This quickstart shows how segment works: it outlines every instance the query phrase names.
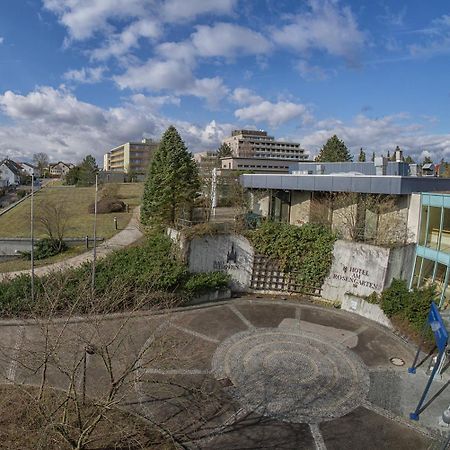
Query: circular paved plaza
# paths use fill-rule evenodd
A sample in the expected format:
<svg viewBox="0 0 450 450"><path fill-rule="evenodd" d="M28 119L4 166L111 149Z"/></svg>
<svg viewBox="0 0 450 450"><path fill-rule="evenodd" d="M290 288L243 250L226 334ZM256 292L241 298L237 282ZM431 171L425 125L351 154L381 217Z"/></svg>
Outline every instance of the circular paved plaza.
<svg viewBox="0 0 450 450"><path fill-rule="evenodd" d="M147 340L145 346L161 340L166 341L163 361L156 364L156 356L136 382L138 402L144 415L152 421L157 421L185 436L185 443L188 448L211 449L337 449L429 449L436 445L437 435L406 418L417 397L405 401L403 381L407 369L394 365L391 361L400 359L410 364L415 350L384 327L355 315L331 308L316 306L306 303L264 299L243 298L224 303L183 310L161 319L157 328Z"/></svg>
<svg viewBox="0 0 450 450"><path fill-rule="evenodd" d="M155 426L185 449L232 450L255 449L349 450L364 449L426 450L439 447L440 439L435 425L439 416L449 403L444 394L422 413L420 422L409 421L409 413L414 410L428 378L421 367L414 376L407 373L415 350L386 328L352 314L332 308L313 305L305 300L285 301L272 298L243 297L225 302L152 314L143 312L131 315L56 321L49 335L61 342L55 364L50 362L46 372L49 382L56 388L67 389L67 378L59 367L85 357L84 371L75 371L76 386L86 388L86 395L92 398L108 397L111 377L101 356L97 352L85 354L87 341L96 349L110 341L111 368L116 375L128 370L130 374L118 395L120 406L146 418L151 428ZM5 322L0 327L1 356L0 371L8 381L39 385L42 378L38 357L35 370L28 359L31 349L39 353L47 344L48 335L42 326L32 322ZM446 383L437 379L431 398ZM18 356L23 353L26 364L18 364Z"/></svg>
<svg viewBox="0 0 450 450"><path fill-rule="evenodd" d="M229 379L235 388L234 395L247 411L253 411L288 422L305 423L317 423L346 415L362 403L369 389L369 376L366 368L358 357L344 347L328 341L320 336L298 330L290 330L263 328L238 333L224 341L217 349L212 360L212 372L217 379Z"/></svg>

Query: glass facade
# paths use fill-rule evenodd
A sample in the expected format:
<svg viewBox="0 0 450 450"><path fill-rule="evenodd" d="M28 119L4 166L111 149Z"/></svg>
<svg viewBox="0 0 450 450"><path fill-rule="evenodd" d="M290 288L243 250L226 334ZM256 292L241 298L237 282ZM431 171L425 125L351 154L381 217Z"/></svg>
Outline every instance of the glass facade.
<svg viewBox="0 0 450 450"><path fill-rule="evenodd" d="M446 194L421 194L421 209L419 235L415 264L410 284L411 287L418 287L433 283L436 285L440 300L440 305L450 301L450 289L448 285L450 273L450 195Z"/></svg>

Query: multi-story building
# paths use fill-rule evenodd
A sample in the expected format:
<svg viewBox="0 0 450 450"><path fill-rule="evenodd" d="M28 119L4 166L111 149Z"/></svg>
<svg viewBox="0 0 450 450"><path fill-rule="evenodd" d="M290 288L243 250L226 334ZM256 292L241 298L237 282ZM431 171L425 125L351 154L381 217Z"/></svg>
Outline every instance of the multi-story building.
<svg viewBox="0 0 450 450"><path fill-rule="evenodd" d="M60 161L57 163L49 164L48 171L51 177L56 177L63 178L66 176L70 169L74 167L74 165L70 163L67 163Z"/></svg>
<svg viewBox="0 0 450 450"><path fill-rule="evenodd" d="M440 305L450 301L450 288L449 284L450 276L450 194L426 193L421 194L420 211L420 223L414 268L410 283L410 287L421 287L430 284L434 284Z"/></svg>
<svg viewBox="0 0 450 450"><path fill-rule="evenodd" d="M231 137L224 139L223 143L227 144L231 149L234 157L249 158L280 159L285 159L289 161L303 161L307 159L304 148L303 150L299 143L280 141L276 141L274 137L268 135L266 131L242 130L233 130Z"/></svg>
<svg viewBox="0 0 450 450"><path fill-rule="evenodd" d="M249 171L263 173L288 173L291 164L306 160L307 156L304 149L301 148L299 143L280 141L275 141L274 137L268 135L266 131L242 130L233 130L231 137L224 139L223 143L228 145L232 151L232 155L221 159L221 169L228 170Z"/></svg>
<svg viewBox="0 0 450 450"><path fill-rule="evenodd" d="M128 174L142 175L146 173L154 153L159 143L149 139L144 139L140 142L128 142L110 150L109 152L104 155L103 171L120 172Z"/></svg>
<svg viewBox="0 0 450 450"><path fill-rule="evenodd" d="M0 187L5 187L19 185L21 182L21 178L23 174L23 170L21 166L17 163L9 159L5 159L2 161L0 161Z"/></svg>

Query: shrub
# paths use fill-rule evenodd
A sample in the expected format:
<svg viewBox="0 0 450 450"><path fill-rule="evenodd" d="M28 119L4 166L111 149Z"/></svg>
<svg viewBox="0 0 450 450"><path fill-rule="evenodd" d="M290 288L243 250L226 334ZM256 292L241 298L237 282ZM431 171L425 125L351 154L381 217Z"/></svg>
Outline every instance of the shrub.
<svg viewBox="0 0 450 450"><path fill-rule="evenodd" d="M421 288L414 288L410 291L407 286L406 281L394 279L390 287L383 291L381 295L380 305L385 314L391 318L406 319L414 330L420 332L423 327L429 311L431 304L434 300L436 295L435 287L431 285Z"/></svg>
<svg viewBox="0 0 450 450"><path fill-rule="evenodd" d="M334 233L324 226L315 224L305 224L300 227L284 223L265 221L260 228L248 232L248 236L257 252L279 261L281 270L288 272L294 272L299 285L306 287L321 286L331 267L334 243L337 237Z"/></svg>
<svg viewBox="0 0 450 450"><path fill-rule="evenodd" d="M203 273L191 274L187 280L184 286L184 290L188 295L193 296L200 295L210 291L218 290L227 288L229 284L231 278L229 274L222 272L212 272L208 273Z"/></svg>
<svg viewBox="0 0 450 450"><path fill-rule="evenodd" d="M29 193L26 190L20 189L16 191L16 195L17 195L19 199L21 199L27 195Z"/></svg>
<svg viewBox="0 0 450 450"><path fill-rule="evenodd" d="M101 198L97 203L97 214L105 214L115 212L121 212L125 210L126 206L124 202L115 198ZM88 212L92 214L94 213L95 203L91 203L88 208Z"/></svg>
<svg viewBox="0 0 450 450"><path fill-rule="evenodd" d="M58 240L60 239L48 238L43 238L38 241L35 246L34 259L38 260L45 259L63 252L67 250L67 244L63 241ZM22 252L21 255L26 259L31 260L31 252Z"/></svg>

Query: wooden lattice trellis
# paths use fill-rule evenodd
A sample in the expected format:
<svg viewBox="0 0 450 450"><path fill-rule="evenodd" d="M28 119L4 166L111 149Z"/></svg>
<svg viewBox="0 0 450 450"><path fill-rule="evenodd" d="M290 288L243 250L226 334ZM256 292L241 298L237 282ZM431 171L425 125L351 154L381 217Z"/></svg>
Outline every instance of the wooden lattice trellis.
<svg viewBox="0 0 450 450"><path fill-rule="evenodd" d="M251 284L251 288L256 290L279 291L301 293L318 296L321 296L321 287L306 287L297 283L296 278L296 272L285 273L280 269L278 261L269 258L263 255L255 254L253 264Z"/></svg>

